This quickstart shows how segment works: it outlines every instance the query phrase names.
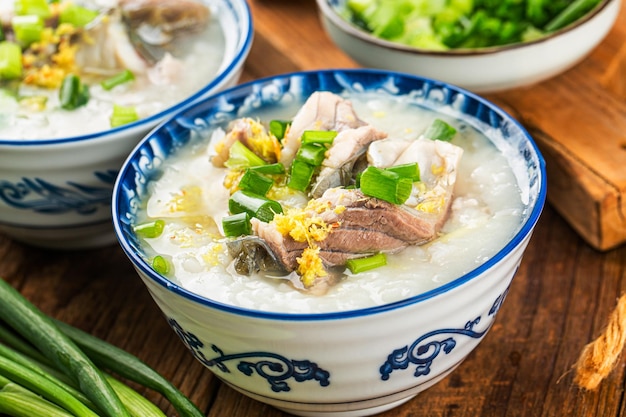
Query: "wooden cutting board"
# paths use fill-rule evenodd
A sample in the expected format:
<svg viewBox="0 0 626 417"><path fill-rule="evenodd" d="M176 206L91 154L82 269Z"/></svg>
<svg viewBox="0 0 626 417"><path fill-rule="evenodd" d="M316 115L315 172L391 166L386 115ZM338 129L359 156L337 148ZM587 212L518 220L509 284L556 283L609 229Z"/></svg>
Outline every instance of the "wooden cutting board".
<svg viewBox="0 0 626 417"><path fill-rule="evenodd" d="M540 84L487 96L515 116L529 131L536 141L546 160L549 202L591 246L601 251L609 250L626 242L626 7L622 6L617 22L605 40L588 56L580 63L565 73Z"/></svg>
<svg viewBox="0 0 626 417"><path fill-rule="evenodd" d="M565 73L540 84L486 96L507 110L527 128L536 140L547 162L548 178L548 201L592 247L603 251L626 243L626 133L626 26L626 6L622 6L619 17L612 30L599 46L580 63ZM315 1L297 2L289 0L257 0L249 3L256 18L255 42L246 65L245 81L254 77L299 70L331 67L359 67L356 63L334 45L328 36L310 36L315 33L323 33L316 11ZM280 36L288 31L293 36ZM306 7L309 13L301 13Z"/></svg>

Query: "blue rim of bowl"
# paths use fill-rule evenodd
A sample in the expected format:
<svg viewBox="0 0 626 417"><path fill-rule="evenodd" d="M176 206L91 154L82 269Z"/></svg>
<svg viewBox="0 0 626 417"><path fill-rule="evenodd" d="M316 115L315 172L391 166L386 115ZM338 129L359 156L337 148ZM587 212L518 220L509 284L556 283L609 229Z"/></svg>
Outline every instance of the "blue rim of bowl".
<svg viewBox="0 0 626 417"><path fill-rule="evenodd" d="M619 0L604 0L584 16L569 25L549 34L534 40L525 42L492 47L479 48L475 49L454 49L443 51L438 51L413 47L382 39L368 33L340 16L337 12L334 6L330 5L331 0L316 0L319 8L324 16L331 20L335 25L348 34L370 44L378 45L395 51L420 55L425 55L447 57L456 57L486 55L494 54L499 52L520 49L530 45L534 45L547 42L565 33L570 32L590 21L608 7L611 3L621 1Z"/></svg>
<svg viewBox="0 0 626 417"><path fill-rule="evenodd" d="M209 299L190 291L157 273L136 253L128 242L122 229L119 206L120 202L121 184L138 150L151 140L152 136L162 129L168 130L168 125L179 119L190 119L185 113L195 113L193 108L181 111L157 126L137 144L124 163L115 182L112 203L113 224L118 242L135 267L156 284L188 300L222 311L249 317L288 321L319 321L361 317L399 309L434 297L459 287L485 272L507 256L509 252L523 242L532 232L544 207L547 191L546 169L544 159L537 145L524 127L503 109L486 99L472 92L448 83L429 78L401 72L373 69L349 69L330 69L294 72L262 78L235 86L217 93L196 104L206 111L208 102L215 101L234 92L248 89L256 85L263 85L276 81L300 77L315 76L327 74L357 74L394 77L418 81L456 92L468 97L517 127L532 148L536 157L539 180L537 197L530 213L518 231L507 243L504 247L475 269L447 283L428 291L397 301L381 305L352 310L318 313L295 313L263 311L240 307Z"/></svg>
<svg viewBox="0 0 626 417"><path fill-rule="evenodd" d="M238 1L245 12L242 16L241 22L241 26L243 30L239 35L243 42L237 42L238 46L234 59L210 81L211 82L195 93L187 98L155 114L134 122L118 127L102 131L82 135L63 138L23 139L6 139L0 138L0 146L8 146L31 147L45 145L53 145L92 140L120 132L128 130L140 129L145 126L161 120L183 109L201 97L221 83L244 63L252 44L254 32L253 22L250 8L246 0L234 0ZM225 0L229 8L233 10L234 8L232 0Z"/></svg>

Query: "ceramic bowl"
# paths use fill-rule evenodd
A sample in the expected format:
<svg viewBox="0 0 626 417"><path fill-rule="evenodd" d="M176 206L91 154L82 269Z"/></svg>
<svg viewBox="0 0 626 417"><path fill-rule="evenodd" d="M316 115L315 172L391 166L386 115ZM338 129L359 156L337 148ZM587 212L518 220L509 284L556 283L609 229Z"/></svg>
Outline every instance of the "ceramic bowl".
<svg viewBox="0 0 626 417"><path fill-rule="evenodd" d="M101 246L116 243L111 220L111 198L114 181L118 171L128 154L142 137L161 120L193 102L237 83L252 43L253 31L250 10L245 0L207 0L215 20L220 22L226 46L217 72L209 77L205 85L186 99L147 118L116 128L101 132L79 136L45 139L0 138L0 231L17 240L36 246L57 249L81 249Z"/></svg>
<svg viewBox="0 0 626 417"><path fill-rule="evenodd" d="M441 52L419 49L379 39L352 24L342 17L341 12L345 7L345 0L317 0L321 21L330 38L346 53L358 63L366 67L377 68L407 72L444 81L480 93L495 92L534 84L546 80L571 68L583 59L604 39L616 20L620 7L620 0L605 0L587 16L570 25L543 38L527 43L476 50L455 50Z"/></svg>
<svg viewBox="0 0 626 417"><path fill-rule="evenodd" d="M338 69L280 75L240 85L215 95L174 116L142 140L123 165L114 188L113 205L114 226L121 246L171 327L195 357L225 383L245 395L295 415L364 416L381 412L403 403L444 378L458 366L486 335L503 303L544 204L546 193L546 175L543 159L529 134L504 111L476 95L441 82L406 74L366 69ZM186 289L174 278L169 279L152 270L151 256L133 230L139 209L145 201L152 180L160 176L163 163L183 147L195 145L201 136L237 117L273 108L280 103L300 102L319 89L344 94L374 93L381 96L406 99L462 118L501 140L499 145L511 163L519 168L519 185L525 205L521 222L510 240L504 241L495 254L478 267L434 289L382 305L321 313L297 313L262 311L218 302Z"/></svg>

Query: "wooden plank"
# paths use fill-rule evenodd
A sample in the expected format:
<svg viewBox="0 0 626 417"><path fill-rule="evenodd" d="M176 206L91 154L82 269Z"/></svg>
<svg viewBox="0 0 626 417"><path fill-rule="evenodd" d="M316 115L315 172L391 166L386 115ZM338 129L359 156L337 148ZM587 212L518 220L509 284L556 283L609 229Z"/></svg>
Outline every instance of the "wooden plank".
<svg viewBox="0 0 626 417"><path fill-rule="evenodd" d="M492 100L510 110L533 135L546 159L548 172L548 200L572 226L590 245L599 250L608 250L626 242L626 32L626 9L622 8L616 24L605 40L580 64L563 74L540 84L487 96Z"/></svg>

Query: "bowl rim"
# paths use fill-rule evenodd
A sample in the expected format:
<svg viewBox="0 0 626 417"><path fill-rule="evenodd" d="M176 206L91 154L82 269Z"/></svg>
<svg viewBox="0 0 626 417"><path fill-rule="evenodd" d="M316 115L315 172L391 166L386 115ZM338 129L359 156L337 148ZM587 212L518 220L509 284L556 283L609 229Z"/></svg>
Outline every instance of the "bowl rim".
<svg viewBox="0 0 626 417"><path fill-rule="evenodd" d="M539 38L530 41L490 47L479 48L473 49L469 48L440 51L413 47L379 38L363 30L340 16L336 11L334 7L329 4L330 0L316 0L317 4L323 15L335 24L339 29L348 34L365 42L381 47L399 52L418 56L449 57L481 56L492 55L500 52L517 50L528 46L542 44L550 41L558 37L563 34L571 32L588 22L605 10L611 3L620 3L620 0L603 0L593 9L585 15L569 25Z"/></svg>
<svg viewBox="0 0 626 417"><path fill-rule="evenodd" d="M498 114L520 131L534 152L538 161L539 185L537 198L526 220L517 231L500 250L493 254L487 261L463 275L435 288L419 294L393 302L380 305L349 310L317 313L298 313L265 311L236 306L207 298L191 291L155 272L133 249L126 238L121 226L119 206L122 192L122 182L140 149L152 140L152 136L163 129L168 130L168 125L180 117L185 118L188 112L193 114L194 106L184 109L158 125L136 145L123 164L115 181L112 200L112 215L115 234L122 249L130 259L135 269L157 285L189 301L224 312L231 313L241 316L284 321L321 321L363 317L395 310L427 300L455 289L479 276L503 259L515 248L531 235L545 204L547 192L547 185L545 161L535 141L524 127L506 111L494 103L470 91L449 83L422 76L395 71L365 68L328 69L299 71L274 75L246 82L218 92L195 104L203 107L208 101L217 101L239 90L244 90L256 85L266 85L274 81L296 77L314 77L318 74L331 73L393 76L436 84L441 87L463 94Z"/></svg>
<svg viewBox="0 0 626 417"><path fill-rule="evenodd" d="M244 12L239 16L241 23L241 28L234 57L228 65L219 71L212 80L187 98L172 105L155 114L131 123L101 131L81 135L58 138L16 139L0 138L0 146L32 148L37 146L67 144L92 140L105 139L125 131L139 130L144 129L148 126L160 121L186 107L220 84L228 77L236 73L245 60L251 48L254 35L254 25L250 6L246 0L221 0L233 11L239 7Z"/></svg>

